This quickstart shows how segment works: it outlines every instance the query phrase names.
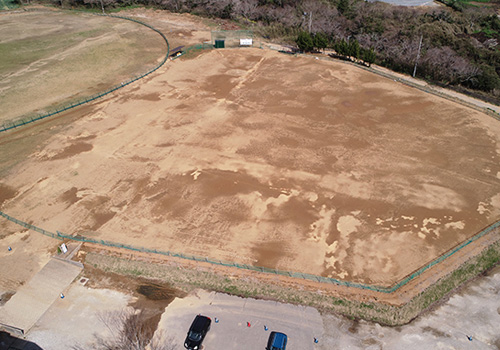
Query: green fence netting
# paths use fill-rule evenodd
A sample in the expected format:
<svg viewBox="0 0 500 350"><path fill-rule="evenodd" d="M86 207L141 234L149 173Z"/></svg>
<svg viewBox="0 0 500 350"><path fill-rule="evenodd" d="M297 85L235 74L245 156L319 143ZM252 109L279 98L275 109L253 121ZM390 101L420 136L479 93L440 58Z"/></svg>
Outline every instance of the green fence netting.
<svg viewBox="0 0 500 350"><path fill-rule="evenodd" d="M96 15L122 19L134 22L147 27L159 34L166 44L167 51L161 62L153 68L144 73L135 76L105 91L95 94L91 96L82 98L76 101L73 101L49 111L40 114L24 116L14 120L5 122L0 125L0 132L6 131L15 128L43 119L79 106L93 101L109 94L134 82L145 77L154 72L164 65L169 56L170 50L169 42L163 33L150 25L135 19L121 16L102 14L98 14ZM5 0L0 0L1 1L7 1Z"/></svg>
<svg viewBox="0 0 500 350"><path fill-rule="evenodd" d="M304 279L324 283L330 283L350 287L385 293L392 293L420 275L430 268L438 264L478 239L493 231L497 232L500 227L500 220L484 229L472 237L403 279L390 287L385 287L352 282L321 276L304 273L286 271L220 260L193 255L134 246L105 240L99 240L79 235L68 235L57 231L53 233L22 221L8 215L0 211L0 215L13 222L28 229L38 232L50 237L61 240L70 240L98 244L111 247L115 247L140 252L157 254L218 265L237 268L254 271Z"/></svg>

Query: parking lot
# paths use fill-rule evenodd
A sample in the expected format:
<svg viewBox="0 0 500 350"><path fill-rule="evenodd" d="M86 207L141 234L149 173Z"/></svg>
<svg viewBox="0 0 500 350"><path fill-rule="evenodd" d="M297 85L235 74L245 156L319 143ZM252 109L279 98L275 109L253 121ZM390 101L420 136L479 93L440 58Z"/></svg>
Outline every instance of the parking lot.
<svg viewBox="0 0 500 350"><path fill-rule="evenodd" d="M288 335L288 341L287 350L310 350L318 348L313 339L323 337L323 321L318 311L314 308L280 303L270 301L240 298L212 292L199 291L195 294L182 299L177 299L168 306L159 324L159 329L164 330L167 336L172 338L174 343L182 346L189 328L196 314L200 314L210 317L212 321L211 329L203 342L204 350L229 349L253 350L260 349L265 350L270 331L279 331Z"/></svg>

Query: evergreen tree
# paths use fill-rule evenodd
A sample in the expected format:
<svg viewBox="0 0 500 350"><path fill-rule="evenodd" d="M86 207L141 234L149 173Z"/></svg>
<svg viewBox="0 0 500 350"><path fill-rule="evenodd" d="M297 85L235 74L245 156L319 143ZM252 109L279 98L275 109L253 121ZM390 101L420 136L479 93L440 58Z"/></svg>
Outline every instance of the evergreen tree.
<svg viewBox="0 0 500 350"><path fill-rule="evenodd" d="M348 56L354 57L355 58L359 58L360 56L360 46L356 39L352 39L354 40L350 40L348 44Z"/></svg>
<svg viewBox="0 0 500 350"><path fill-rule="evenodd" d="M327 47L328 43L328 39L326 35L324 33L320 32L314 35L313 43L315 48L320 49L318 50L323 50Z"/></svg>
<svg viewBox="0 0 500 350"><path fill-rule="evenodd" d="M348 56L348 45L346 41L342 39L342 40L338 42L334 45L334 49L337 53L339 55L344 56Z"/></svg>
<svg viewBox="0 0 500 350"><path fill-rule="evenodd" d="M364 62L368 64L368 66L372 66L370 65L375 62L376 56L376 54L372 47L368 50L363 50L362 58Z"/></svg>
<svg viewBox="0 0 500 350"><path fill-rule="evenodd" d="M337 9L341 14L346 15L346 14L349 10L350 4L349 5L349 0L340 0L338 4L337 5Z"/></svg>
<svg viewBox="0 0 500 350"><path fill-rule="evenodd" d="M303 32L300 32L297 39L296 38L296 43L298 47L301 51L305 52L313 50L314 46L313 38L312 37L310 33L305 31L301 31Z"/></svg>

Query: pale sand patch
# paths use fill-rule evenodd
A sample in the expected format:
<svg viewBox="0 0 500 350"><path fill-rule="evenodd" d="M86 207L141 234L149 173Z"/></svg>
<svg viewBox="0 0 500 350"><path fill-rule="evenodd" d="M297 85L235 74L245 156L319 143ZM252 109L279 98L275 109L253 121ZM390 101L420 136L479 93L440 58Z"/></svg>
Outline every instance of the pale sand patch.
<svg viewBox="0 0 500 350"><path fill-rule="evenodd" d="M251 210L252 217L257 220L261 220L268 209L271 205L278 207L282 204L287 202L292 196L296 196L299 194L297 190L293 190L288 194L281 193L278 197L269 197L264 199L262 194L259 192L254 192L247 194L240 194L238 197L246 203Z"/></svg>
<svg viewBox="0 0 500 350"><path fill-rule="evenodd" d="M428 253L427 249L434 249L432 248L425 248L426 244L424 240L414 241L412 232L389 232L374 236L369 240L355 239L351 244L351 251L357 258L352 260L351 276L355 277L363 274L366 269L376 269L381 272L377 277L373 279L373 283L383 283L382 281L387 280L387 276L396 276L392 281L394 282L404 277L407 273L403 266L413 265L417 261L421 260ZM407 242L411 239L413 246L409 254L394 254L400 250L402 246L407 246ZM384 247L383 250L392 252L392 254L380 254L381 250L377 247Z"/></svg>
<svg viewBox="0 0 500 350"><path fill-rule="evenodd" d="M445 228L452 228L460 230L463 230L465 227L465 223L462 219L462 221L450 222L445 224Z"/></svg>
<svg viewBox="0 0 500 350"><path fill-rule="evenodd" d="M439 225L441 222L436 218L425 218L423 221L423 226L425 227L429 224Z"/></svg>
<svg viewBox="0 0 500 350"><path fill-rule="evenodd" d="M488 205L488 204L484 202L479 202L477 209L478 213L482 215L490 210L487 209Z"/></svg>
<svg viewBox="0 0 500 350"><path fill-rule="evenodd" d="M337 261L339 261L339 257L334 255L336 253L338 246L338 241L334 241L331 245L328 246L326 250L327 254L331 254L331 256L329 256L325 257L325 264L327 268L334 268Z"/></svg>
<svg viewBox="0 0 500 350"><path fill-rule="evenodd" d="M189 175L192 176L193 176L193 180L197 180L197 179L202 172L200 171L202 170L197 170L193 172Z"/></svg>
<svg viewBox="0 0 500 350"><path fill-rule="evenodd" d="M351 215L347 215L339 218L337 224L337 229L341 234L342 237L345 238L350 234L356 231L357 231L357 227L361 225L361 222L355 217Z"/></svg>
<svg viewBox="0 0 500 350"><path fill-rule="evenodd" d="M334 192L345 194L357 198L367 199L372 196L373 190L371 186L367 183L357 180L349 173L344 172L337 175L327 175L322 178L320 182L321 186Z"/></svg>
<svg viewBox="0 0 500 350"><path fill-rule="evenodd" d="M436 225L440 225L441 222L436 218L424 218L422 226L421 231L425 233L426 234L433 234L437 237L441 236L440 235L440 227L429 227L428 228L429 224Z"/></svg>
<svg viewBox="0 0 500 350"><path fill-rule="evenodd" d="M430 184L422 184L422 189L414 188L403 190L404 195L408 196L410 203L430 209L450 209L455 211L459 211L464 208L465 203L461 195L452 189L441 186Z"/></svg>
<svg viewBox="0 0 500 350"><path fill-rule="evenodd" d="M0 240L0 269L0 296L3 292L16 291L22 285L31 279L50 259L59 241L53 239L33 231L24 230L20 230ZM20 227L13 223L7 222L8 227L17 229ZM8 247L11 247L12 251L8 251Z"/></svg>
<svg viewBox="0 0 500 350"><path fill-rule="evenodd" d="M498 218L500 215L500 193L499 193L490 198L491 208L489 217L498 219Z"/></svg>
<svg viewBox="0 0 500 350"><path fill-rule="evenodd" d="M309 239L316 242L324 242L329 233L332 220L332 216L335 212L335 209L327 209L325 205L323 205L319 213L319 219L310 225Z"/></svg>
<svg viewBox="0 0 500 350"><path fill-rule="evenodd" d="M318 194L313 192L308 192L304 193L304 198L311 202L316 202L318 199Z"/></svg>

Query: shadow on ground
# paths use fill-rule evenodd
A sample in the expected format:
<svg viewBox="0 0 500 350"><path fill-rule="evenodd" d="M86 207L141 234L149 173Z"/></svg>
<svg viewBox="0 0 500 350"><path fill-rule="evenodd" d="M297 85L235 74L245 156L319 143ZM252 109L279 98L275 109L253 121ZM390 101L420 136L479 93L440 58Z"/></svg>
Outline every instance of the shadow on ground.
<svg viewBox="0 0 500 350"><path fill-rule="evenodd" d="M29 341L14 337L5 332L0 331L0 350L43 350L41 347L34 343Z"/></svg>

